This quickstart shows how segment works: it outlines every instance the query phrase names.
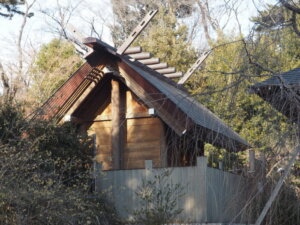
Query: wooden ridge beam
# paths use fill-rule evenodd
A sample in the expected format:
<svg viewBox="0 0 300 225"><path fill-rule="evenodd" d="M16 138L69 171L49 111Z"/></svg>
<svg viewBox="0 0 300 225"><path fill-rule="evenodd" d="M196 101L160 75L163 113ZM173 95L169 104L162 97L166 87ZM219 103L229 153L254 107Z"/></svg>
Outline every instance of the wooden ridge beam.
<svg viewBox="0 0 300 225"><path fill-rule="evenodd" d="M183 73L181 72L178 72L174 73L166 74L163 76L170 78L177 78L182 77Z"/></svg>
<svg viewBox="0 0 300 225"><path fill-rule="evenodd" d="M129 54L129 56L137 60L140 60L147 59L151 58L151 54L147 52L143 52L141 53L133 54Z"/></svg>
<svg viewBox="0 0 300 225"><path fill-rule="evenodd" d="M149 12L148 12L144 18L132 32L130 35L121 46L117 49L117 53L121 55L126 51L131 44L137 37L148 24L153 17L155 16L158 11L159 10L153 10Z"/></svg>
<svg viewBox="0 0 300 225"><path fill-rule="evenodd" d="M155 70L158 72L162 74L169 74L177 72L176 71L175 67L168 67L168 68Z"/></svg>
<svg viewBox="0 0 300 225"><path fill-rule="evenodd" d="M158 58L151 58L149 59L141 60L137 60L141 63L147 65L156 64L160 62L160 59Z"/></svg>
<svg viewBox="0 0 300 225"><path fill-rule="evenodd" d="M160 63L156 64L148 65L148 67L155 70L158 69L163 69L168 67L168 64L166 63Z"/></svg>
<svg viewBox="0 0 300 225"><path fill-rule="evenodd" d="M135 46L137 47L130 47L123 53L126 54L132 54L141 53L142 52L142 48L139 46Z"/></svg>

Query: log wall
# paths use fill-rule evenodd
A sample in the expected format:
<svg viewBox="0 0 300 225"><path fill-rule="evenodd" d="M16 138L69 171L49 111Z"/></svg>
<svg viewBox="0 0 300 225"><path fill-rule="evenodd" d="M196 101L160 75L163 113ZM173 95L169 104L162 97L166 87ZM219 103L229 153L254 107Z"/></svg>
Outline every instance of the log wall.
<svg viewBox="0 0 300 225"><path fill-rule="evenodd" d="M123 92L125 100L125 104L120 108L120 112L124 114L124 118L119 125L123 129L123 146L122 151L120 154L121 160L120 169L137 169L144 168L144 160L153 160L153 167L159 167L166 166L165 147L165 142L164 127L163 123L159 118L149 115L148 108L128 89ZM89 129L89 134L96 134L96 161L101 162L104 170L108 170L115 169L113 165L113 158L112 147L114 143L112 136L113 125L112 124L112 106L111 99L108 105L103 109L99 111Z"/></svg>

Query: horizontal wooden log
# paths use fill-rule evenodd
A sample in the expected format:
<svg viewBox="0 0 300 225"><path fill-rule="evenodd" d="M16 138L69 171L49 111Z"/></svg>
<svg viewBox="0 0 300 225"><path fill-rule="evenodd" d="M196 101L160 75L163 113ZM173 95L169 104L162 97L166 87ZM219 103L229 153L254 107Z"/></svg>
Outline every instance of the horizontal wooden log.
<svg viewBox="0 0 300 225"><path fill-rule="evenodd" d="M142 52L142 48L139 46L135 46L137 47L130 47L123 53L126 54L132 54L141 53Z"/></svg>
<svg viewBox="0 0 300 225"><path fill-rule="evenodd" d="M174 73L166 74L163 76L170 78L178 78L182 76L184 74L181 72L178 72Z"/></svg>
<svg viewBox="0 0 300 225"><path fill-rule="evenodd" d="M160 73L165 74L175 73L176 71L177 70L173 67L168 67L168 68L156 70L156 71Z"/></svg>
<svg viewBox="0 0 300 225"><path fill-rule="evenodd" d="M151 59L138 60L139 62L144 64L147 65L156 64L160 62L160 59L158 58L149 58Z"/></svg>
<svg viewBox="0 0 300 225"><path fill-rule="evenodd" d="M168 64L166 63L159 63L157 64L149 65L148 67L155 70L158 69L163 69L168 67Z"/></svg>
<svg viewBox="0 0 300 225"><path fill-rule="evenodd" d="M151 54L147 52L143 52L141 53L133 54L129 54L129 56L137 60L147 59L151 58Z"/></svg>

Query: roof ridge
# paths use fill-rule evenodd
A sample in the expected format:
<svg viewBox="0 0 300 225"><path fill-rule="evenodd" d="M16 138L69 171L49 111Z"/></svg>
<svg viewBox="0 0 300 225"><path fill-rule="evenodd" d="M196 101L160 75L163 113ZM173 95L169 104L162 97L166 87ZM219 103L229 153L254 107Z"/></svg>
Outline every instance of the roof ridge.
<svg viewBox="0 0 300 225"><path fill-rule="evenodd" d="M158 72L154 69L152 69L146 65L133 58L128 55L124 54L121 55L117 53L117 49L104 42L99 39L91 37L90 37L83 39L83 43L88 46L94 48L92 49L97 50L97 49L94 45L93 47L93 43L101 45L103 48L112 54L128 60L130 61L141 68L149 72L149 70L151 71L151 75L153 75L159 79L175 87L180 90L185 92L188 93L187 89L182 85L178 84L171 79ZM131 59L134 59L132 62Z"/></svg>

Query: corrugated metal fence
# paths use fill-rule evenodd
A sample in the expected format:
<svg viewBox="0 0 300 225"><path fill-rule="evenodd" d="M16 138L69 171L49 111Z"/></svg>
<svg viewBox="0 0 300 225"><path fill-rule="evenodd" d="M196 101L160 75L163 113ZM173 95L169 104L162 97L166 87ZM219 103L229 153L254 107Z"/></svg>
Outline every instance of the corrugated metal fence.
<svg viewBox="0 0 300 225"><path fill-rule="evenodd" d="M177 197L177 207L183 210L178 218L178 222L183 223L215 223L244 222L239 215L233 222L232 220L239 213L246 201L245 190L247 185L243 177L219 170L207 167L207 157L199 157L197 160L197 166L191 167L183 167L167 168L170 172L168 178L168 182L175 184L180 184L183 188L184 195L181 198ZM137 189L142 185L142 181L153 179L154 175L161 174L167 169L152 169L151 163L147 162L146 169L110 171L102 171L96 173L96 188L103 190L108 190L108 194L112 200L120 216L124 218L130 218L134 210L141 208L142 204L136 194Z"/></svg>

